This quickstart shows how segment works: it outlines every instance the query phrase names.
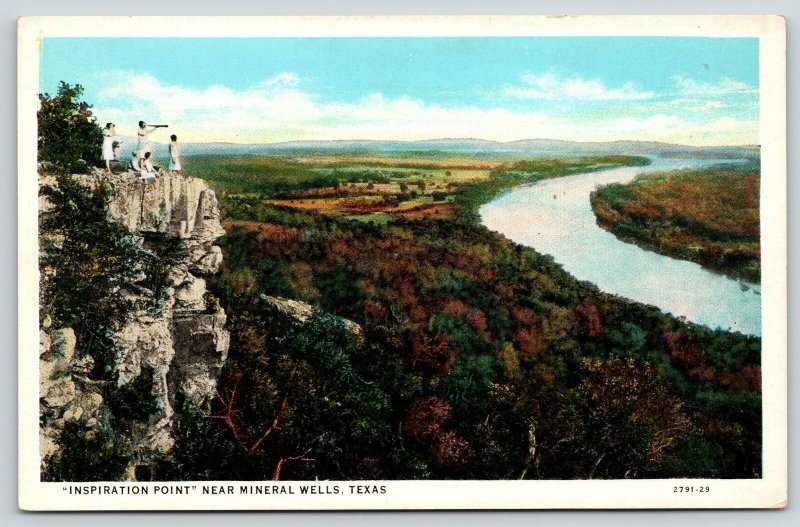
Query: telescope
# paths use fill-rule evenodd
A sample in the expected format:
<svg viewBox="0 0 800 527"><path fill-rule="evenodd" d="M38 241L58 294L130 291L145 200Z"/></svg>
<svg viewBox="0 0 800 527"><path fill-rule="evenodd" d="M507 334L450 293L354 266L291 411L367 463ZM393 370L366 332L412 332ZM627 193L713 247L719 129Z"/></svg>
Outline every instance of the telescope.
<svg viewBox="0 0 800 527"><path fill-rule="evenodd" d="M154 128L166 128L169 126L164 124L160 124L158 125L147 125Z"/></svg>

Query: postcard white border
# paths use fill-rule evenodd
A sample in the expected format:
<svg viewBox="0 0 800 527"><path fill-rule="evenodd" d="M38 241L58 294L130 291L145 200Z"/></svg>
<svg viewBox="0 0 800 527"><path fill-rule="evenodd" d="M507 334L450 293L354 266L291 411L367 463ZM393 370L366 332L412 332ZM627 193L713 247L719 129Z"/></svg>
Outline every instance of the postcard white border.
<svg viewBox="0 0 800 527"><path fill-rule="evenodd" d="M786 57L785 20L778 16L631 16L545 16L247 17L31 17L18 20L18 131L19 457L19 507L26 510L236 510L487 509L784 508L787 497L787 363L786 186ZM762 360L764 427L763 480L479 481L385 481L386 494L299 495L300 482L283 483L296 489L294 495L249 496L239 495L202 495L202 487L213 483L108 483L117 487L148 489L149 495L71 495L63 489L79 484L41 482L39 453L38 288L36 125L39 85L39 46L43 37L147 37L440 36L669 36L756 37L760 39L760 134L762 146ZM154 495L157 486L196 486L188 495ZM682 484L711 486L711 493L674 494L672 487ZM368 482L321 482L347 491L348 486ZM247 482L221 482L216 484L240 486Z"/></svg>

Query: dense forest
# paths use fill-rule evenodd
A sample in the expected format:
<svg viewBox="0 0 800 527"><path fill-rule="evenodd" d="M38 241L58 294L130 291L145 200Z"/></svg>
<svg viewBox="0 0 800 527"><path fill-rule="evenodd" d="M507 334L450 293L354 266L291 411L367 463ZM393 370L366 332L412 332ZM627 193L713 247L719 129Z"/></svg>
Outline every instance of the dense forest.
<svg viewBox="0 0 800 527"><path fill-rule="evenodd" d="M389 221L368 209L357 222L349 211L295 207L289 202L324 195L339 200L367 192L408 193L408 188L379 187L409 178L401 171L388 175L384 167L360 168L351 179L337 180L336 168L313 180L304 165L288 161L256 160L257 165L288 164L298 175L280 181L280 186L246 194L247 178L234 181L227 169L221 185L228 214L224 272L213 286L230 315L232 349L212 419L186 407L173 469L162 477L223 479L570 478L761 477L760 339L685 324L648 307L604 294L589 284L577 282L548 257L512 243L477 224L476 206L508 186L615 164L642 163L642 159L537 160L495 167L484 177L438 189L435 174L423 173L424 193L443 192L436 198L455 207L449 216L388 214ZM302 300L321 308L310 324L294 324L268 301L271 295ZM357 335L348 330L342 319L353 320L364 329ZM203 170L213 181L214 159L203 159ZM247 166L247 160L220 159L215 164Z"/></svg>
<svg viewBox="0 0 800 527"><path fill-rule="evenodd" d="M643 176L628 185L609 185L592 193L592 205L600 225L624 240L663 254L696 262L708 268L735 278L743 278L754 283L760 283L760 224L759 205L760 165L757 159L744 163L729 164L701 170L689 170L676 173Z"/></svg>

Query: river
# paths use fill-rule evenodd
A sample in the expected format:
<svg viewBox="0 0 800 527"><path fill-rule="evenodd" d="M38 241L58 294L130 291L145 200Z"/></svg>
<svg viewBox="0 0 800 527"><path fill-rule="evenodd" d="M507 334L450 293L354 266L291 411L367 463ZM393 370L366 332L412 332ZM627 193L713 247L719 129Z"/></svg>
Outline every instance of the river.
<svg viewBox="0 0 800 527"><path fill-rule="evenodd" d="M590 193L599 186L614 183L626 183L641 174L717 164L721 161L653 158L653 164L642 167L623 167L551 179L509 190L481 207L479 212L484 225L514 241L550 255L568 272L578 279L594 283L603 291L657 307L664 311L696 323L753 335L761 335L761 301L760 286L733 279L707 270L695 263L664 256L622 241L598 226L590 202Z"/></svg>

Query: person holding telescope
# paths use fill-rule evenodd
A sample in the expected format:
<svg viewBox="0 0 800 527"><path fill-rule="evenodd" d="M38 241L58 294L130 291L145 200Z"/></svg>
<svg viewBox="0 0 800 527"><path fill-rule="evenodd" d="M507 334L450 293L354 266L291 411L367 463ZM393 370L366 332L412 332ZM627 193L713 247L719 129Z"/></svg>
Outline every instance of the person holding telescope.
<svg viewBox="0 0 800 527"><path fill-rule="evenodd" d="M165 128L169 126L165 125L155 125L147 126L144 121L139 121L139 128L137 133L138 139L138 154L139 158L143 158L145 153L149 151L152 155L152 145L149 134L158 128Z"/></svg>

